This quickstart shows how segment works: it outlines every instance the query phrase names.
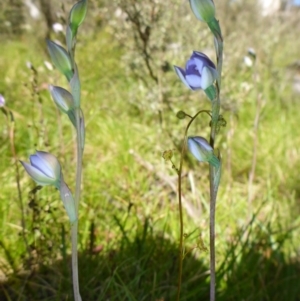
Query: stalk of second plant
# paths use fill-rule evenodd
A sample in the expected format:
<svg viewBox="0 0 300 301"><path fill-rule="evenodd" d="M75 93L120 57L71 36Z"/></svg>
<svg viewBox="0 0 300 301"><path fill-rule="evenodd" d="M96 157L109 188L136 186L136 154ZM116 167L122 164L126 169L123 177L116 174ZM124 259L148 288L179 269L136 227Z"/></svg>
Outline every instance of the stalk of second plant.
<svg viewBox="0 0 300 301"><path fill-rule="evenodd" d="M215 267L215 212L216 206L217 194L219 183L219 179L216 178L216 172L217 172L219 178L221 171L221 164L220 166L220 170L216 171L216 168L210 164L209 168L210 180L210 301L215 301L216 274ZM214 150L214 145L217 131L218 127L220 106L220 96L221 82L223 50L223 41L218 21L214 18L213 22L209 23L208 24L215 37L215 46L217 61L217 72L218 74L216 84L216 98L212 102L212 117L211 121L210 144Z"/></svg>
<svg viewBox="0 0 300 301"><path fill-rule="evenodd" d="M185 68L174 66L176 72L180 80L191 90L203 90L210 101L211 105L211 120L210 124L211 128L209 142L205 138L198 136L192 136L187 138L188 146L190 151L199 162L209 162L210 184L210 228L209 226L210 240L210 301L215 301L216 274L215 269L215 213L217 194L220 181L221 169L221 160L214 152L215 139L218 129L226 124L223 118L219 115L220 107L220 95L222 67L223 41L220 27L218 22L215 17L215 8L213 0L189 0L192 11L197 19L207 24L214 36L217 61L217 68L207 55L198 51L193 51L193 54L187 62ZM182 273L182 257L183 241L182 237L183 229L182 220L181 195L181 181L182 159L181 157L179 172L179 181L178 186L181 233L180 244L180 260L179 279L177 299L179 301L181 275ZM181 119L189 115L183 112L176 116ZM198 112L192 119L188 126L190 125L198 114ZM184 144L186 143L187 129L185 133ZM183 157L183 149L181 155Z"/></svg>

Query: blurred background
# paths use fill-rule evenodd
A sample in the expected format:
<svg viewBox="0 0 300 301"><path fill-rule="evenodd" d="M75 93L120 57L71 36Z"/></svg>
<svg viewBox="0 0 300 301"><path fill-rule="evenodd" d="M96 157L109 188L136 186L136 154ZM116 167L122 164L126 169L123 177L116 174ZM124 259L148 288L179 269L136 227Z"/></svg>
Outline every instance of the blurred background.
<svg viewBox="0 0 300 301"><path fill-rule="evenodd" d="M210 105L202 92L188 91L173 72L173 65L184 66L193 50L202 51L215 61L212 36L204 23L197 21L186 0L89 0L87 17L78 34L76 57L82 84L82 105L86 122L86 140L79 228L79 268L82 299L86 301L107 300L167 301L175 299L177 279L179 230L176 169L179 164L179 153L187 120L178 120L175 115L180 109L193 116L199 109L209 109ZM223 171L216 212L217 300L300 301L300 262L299 258L300 168L300 16L299 1L214 0L224 38L224 64L222 78L222 102L221 113L228 123L219 132L216 145L223 158ZM38 149L54 153L60 160L66 181L73 192L75 179L75 134L67 118L56 109L48 91L49 84L67 87L67 82L52 65L46 49L46 38L65 44L64 35L67 15L75 1L17 0L0 0L0 92L6 101L1 108L0 139L0 300L36 301L73 300L70 264L70 226L57 192L53 187L38 188L20 166L19 160L25 160ZM185 255L181 301L209 300L209 192L208 165L197 162L188 153L185 159L183 183L185 236ZM203 114L190 129L190 135L209 136L209 118ZM165 150L172 154L172 162L163 160Z"/></svg>

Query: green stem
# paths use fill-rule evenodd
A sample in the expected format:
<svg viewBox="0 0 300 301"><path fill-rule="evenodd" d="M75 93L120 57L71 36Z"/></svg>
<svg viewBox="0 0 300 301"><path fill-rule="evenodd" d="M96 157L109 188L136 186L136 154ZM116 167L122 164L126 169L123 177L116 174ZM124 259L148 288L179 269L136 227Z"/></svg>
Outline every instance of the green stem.
<svg viewBox="0 0 300 301"><path fill-rule="evenodd" d="M215 261L215 215L216 199L216 195L214 187L214 167L210 165L209 172L210 170L210 301L215 301L215 288L216 284Z"/></svg>
<svg viewBox="0 0 300 301"><path fill-rule="evenodd" d="M77 164L76 177L75 200L75 206L77 219L72 226L72 267L73 287L74 297L75 301L82 301L80 294L79 286L78 269L78 252L77 248L78 236L78 219L79 217L78 212L80 196L81 187L82 169L82 157L83 153L82 152L80 128L80 107L75 110L76 125L77 147Z"/></svg>
<svg viewBox="0 0 300 301"><path fill-rule="evenodd" d="M209 168L210 180L210 301L215 301L216 276L215 263L215 214L217 194L218 187L215 187L215 169L211 164ZM214 150L214 147L219 117L220 105L220 97L221 81L223 58L223 42L221 34L215 36L217 45L216 50L217 62L217 66L218 76L216 85L217 89L217 95L216 99L212 103L212 117L210 139L210 144Z"/></svg>
<svg viewBox="0 0 300 301"><path fill-rule="evenodd" d="M178 171L178 198L179 212L180 228L180 232L179 253L179 265L178 282L177 295L176 300L178 301L180 300L181 284L182 277L183 257L183 235L184 229L183 222L182 201L182 173L183 161L186 145L187 135L189 128L193 122L199 114L204 112L208 114L210 117L210 112L206 110L200 110L192 117L186 114L187 116L191 117L191 119L187 125L186 129L185 129L181 153L179 170Z"/></svg>
<svg viewBox="0 0 300 301"><path fill-rule="evenodd" d="M78 267L78 252L77 248L78 234L78 220L76 220L72 225L71 233L72 241L72 274L73 284L74 300L77 301L82 301L80 294L79 286Z"/></svg>

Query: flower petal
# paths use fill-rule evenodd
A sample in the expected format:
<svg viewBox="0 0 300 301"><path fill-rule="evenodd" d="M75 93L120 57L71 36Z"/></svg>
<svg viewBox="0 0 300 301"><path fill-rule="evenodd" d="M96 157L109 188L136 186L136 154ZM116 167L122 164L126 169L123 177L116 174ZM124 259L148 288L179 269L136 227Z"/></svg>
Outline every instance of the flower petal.
<svg viewBox="0 0 300 301"><path fill-rule="evenodd" d="M197 160L201 162L207 162L207 159L204 152L203 151L201 147L199 147L198 143L195 142L192 138L188 138L188 147L190 151Z"/></svg>
<svg viewBox="0 0 300 301"><path fill-rule="evenodd" d="M186 75L184 69L180 68L181 67L174 66L175 71L177 75L184 84L190 89L192 89L192 88L189 84L186 79Z"/></svg>
<svg viewBox="0 0 300 301"><path fill-rule="evenodd" d="M201 86L203 90L207 89L209 87L213 84L214 80L213 74L212 73L209 67L204 67L202 71L201 82Z"/></svg>
<svg viewBox="0 0 300 301"><path fill-rule="evenodd" d="M0 107L4 107L5 105L5 97L4 99L3 95L0 94Z"/></svg>
<svg viewBox="0 0 300 301"><path fill-rule="evenodd" d="M198 143L198 144L202 146L201 147L207 151L213 151L213 149L206 139L202 137L198 136L190 136L189 138L193 140Z"/></svg>
<svg viewBox="0 0 300 301"><path fill-rule="evenodd" d="M193 51L193 53L191 57L195 62L197 65L197 62L196 61L199 60L203 63L202 64L206 65L215 69L216 69L216 67L215 65L208 56L201 52L195 51ZM201 71L202 67L200 70Z"/></svg>
<svg viewBox="0 0 300 301"><path fill-rule="evenodd" d="M190 86L192 90L197 90L202 89L201 83L202 79L201 81L201 76L200 76L196 74L192 74L190 75L186 75L186 80Z"/></svg>
<svg viewBox="0 0 300 301"><path fill-rule="evenodd" d="M39 166L35 166L34 164L31 165L33 165L50 177L57 179L59 179L61 174L61 168L59 163L56 157L53 155L49 153L41 151L36 151L36 155L32 155L35 156L37 156L40 160L41 161L36 160L36 162L42 162L41 164L43 165Z"/></svg>
<svg viewBox="0 0 300 301"><path fill-rule="evenodd" d="M26 171L33 180L38 184L43 186L48 185L52 185L55 181L52 180L38 169L31 165L25 162L21 161L20 161Z"/></svg>
<svg viewBox="0 0 300 301"><path fill-rule="evenodd" d="M196 136L190 136L187 141L189 150L198 161L203 162L209 162L213 161L212 159L214 156L212 147L211 147L206 139L202 137Z"/></svg>

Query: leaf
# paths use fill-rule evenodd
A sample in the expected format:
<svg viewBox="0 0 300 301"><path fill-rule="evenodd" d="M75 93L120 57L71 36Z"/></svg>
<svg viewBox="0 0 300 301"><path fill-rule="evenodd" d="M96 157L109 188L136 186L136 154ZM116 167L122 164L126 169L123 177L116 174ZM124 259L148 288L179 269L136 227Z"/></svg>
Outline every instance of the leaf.
<svg viewBox="0 0 300 301"><path fill-rule="evenodd" d="M77 220L77 216L75 206L75 202L71 192L69 188L62 178L60 188L60 193L61 199L66 210L68 216L71 223L73 223Z"/></svg>

